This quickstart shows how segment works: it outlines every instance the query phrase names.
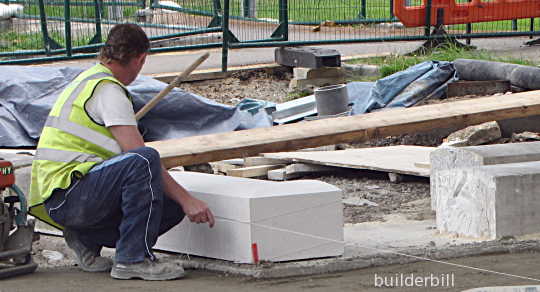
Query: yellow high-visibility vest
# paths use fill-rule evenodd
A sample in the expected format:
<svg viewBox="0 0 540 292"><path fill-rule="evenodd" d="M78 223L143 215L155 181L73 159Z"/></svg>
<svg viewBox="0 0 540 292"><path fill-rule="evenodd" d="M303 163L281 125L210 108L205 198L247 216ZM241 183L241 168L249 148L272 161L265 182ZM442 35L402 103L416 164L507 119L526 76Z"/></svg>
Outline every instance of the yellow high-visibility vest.
<svg viewBox="0 0 540 292"><path fill-rule="evenodd" d="M126 96L130 98L127 90L121 82L114 78L111 71L100 63L81 73L60 95L49 114L38 143L36 155L32 164L31 182L29 196L30 214L58 228L63 228L51 219L47 213L44 204L55 189L66 189L70 186L73 177L83 177L96 164L118 154L118 148L117 143L109 130L103 125L98 124L92 120L85 109L85 104L91 97L97 85L101 82L113 82L119 84L126 92Z"/></svg>

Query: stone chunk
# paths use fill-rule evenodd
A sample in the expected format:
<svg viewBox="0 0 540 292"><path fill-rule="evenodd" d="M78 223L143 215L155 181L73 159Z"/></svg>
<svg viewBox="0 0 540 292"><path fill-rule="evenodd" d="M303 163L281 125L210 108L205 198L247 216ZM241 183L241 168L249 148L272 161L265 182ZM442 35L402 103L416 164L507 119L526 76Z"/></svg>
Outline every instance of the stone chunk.
<svg viewBox="0 0 540 292"><path fill-rule="evenodd" d="M525 131L526 132L518 133L513 133L511 139L513 142L517 141L521 142L526 141L536 141L540 140L540 133Z"/></svg>
<svg viewBox="0 0 540 292"><path fill-rule="evenodd" d="M450 169L445 171L445 180L441 180L440 189L436 207L437 216L436 217L437 227L440 232L475 238L498 239L508 236L515 236L536 233L540 232L540 179L540 161L482 166L478 167Z"/></svg>
<svg viewBox="0 0 540 292"><path fill-rule="evenodd" d="M321 67L339 67L341 64L341 55L337 50L312 47L283 47L275 49L275 59L278 64L286 66L295 67L320 68Z"/></svg>
<svg viewBox="0 0 540 292"><path fill-rule="evenodd" d="M445 145L452 146L472 146L479 145L494 141L502 137L501 130L497 122L493 121L485 123L468 127L453 133L448 136L445 140Z"/></svg>

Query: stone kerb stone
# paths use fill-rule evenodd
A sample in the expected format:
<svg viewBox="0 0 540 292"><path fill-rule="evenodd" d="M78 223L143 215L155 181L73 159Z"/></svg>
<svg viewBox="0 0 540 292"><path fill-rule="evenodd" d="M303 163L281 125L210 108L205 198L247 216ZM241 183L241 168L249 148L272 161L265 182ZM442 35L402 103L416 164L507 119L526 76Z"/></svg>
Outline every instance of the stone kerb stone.
<svg viewBox="0 0 540 292"><path fill-rule="evenodd" d="M540 161L529 162L490 165L475 167L450 169L442 171L444 179L440 180L436 209L437 214L436 221L439 232L452 234L460 236L494 240L507 236L513 236L536 233L540 232L540 178Z"/></svg>
<svg viewBox="0 0 540 292"><path fill-rule="evenodd" d="M436 211L437 199L442 192L448 191L443 186L453 179L454 173L448 170L457 169L472 168L487 165L503 164L536 161L540 161L540 142L529 142L525 143L501 144L463 147L441 147L433 151L430 157L431 163L431 172L430 176L431 184L430 188L432 205L432 209Z"/></svg>

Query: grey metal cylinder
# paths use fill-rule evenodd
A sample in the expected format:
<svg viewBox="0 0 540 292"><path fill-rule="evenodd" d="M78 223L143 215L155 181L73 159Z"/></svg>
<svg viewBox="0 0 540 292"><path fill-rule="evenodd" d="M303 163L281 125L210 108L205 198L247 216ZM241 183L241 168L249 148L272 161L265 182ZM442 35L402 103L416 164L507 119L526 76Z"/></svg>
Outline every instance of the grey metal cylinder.
<svg viewBox="0 0 540 292"><path fill-rule="evenodd" d="M338 85L334 85L322 87L315 89L315 98L317 110L319 116L326 116L340 114L348 111L349 110L348 106L349 102L347 87L345 84L340 84Z"/></svg>
<svg viewBox="0 0 540 292"><path fill-rule="evenodd" d="M527 89L531 89L536 90L540 89L540 68L533 66L528 66L491 61L464 59L457 59L453 62L455 67L461 80L476 80L480 81L489 80L509 80L512 85Z"/></svg>

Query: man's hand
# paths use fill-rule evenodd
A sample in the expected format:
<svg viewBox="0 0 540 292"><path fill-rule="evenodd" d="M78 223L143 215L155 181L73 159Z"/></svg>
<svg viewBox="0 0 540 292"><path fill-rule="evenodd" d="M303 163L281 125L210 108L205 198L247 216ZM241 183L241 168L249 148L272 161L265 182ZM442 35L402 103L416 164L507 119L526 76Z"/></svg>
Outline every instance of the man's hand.
<svg viewBox="0 0 540 292"><path fill-rule="evenodd" d="M191 196L189 196L184 198L181 204L185 214L191 222L200 223L208 223L210 228L214 227L215 220L213 215L211 211L208 207L206 203Z"/></svg>

